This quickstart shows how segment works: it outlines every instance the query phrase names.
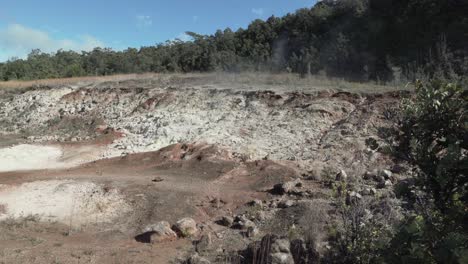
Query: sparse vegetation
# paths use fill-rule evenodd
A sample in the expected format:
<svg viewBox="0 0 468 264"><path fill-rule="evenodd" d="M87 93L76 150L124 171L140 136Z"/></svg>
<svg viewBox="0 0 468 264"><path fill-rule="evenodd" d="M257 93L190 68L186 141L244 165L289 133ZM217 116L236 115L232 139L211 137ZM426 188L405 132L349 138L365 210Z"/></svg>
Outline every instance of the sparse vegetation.
<svg viewBox="0 0 468 264"><path fill-rule="evenodd" d="M335 199L336 199L337 212L338 216L335 223L329 226L329 237L331 244L331 249L325 258L327 263L382 263L382 253L388 245L394 232L396 225L401 219L398 210L399 206L389 197L362 197L356 194L355 196L349 194L353 192L345 183L338 186Z"/></svg>
<svg viewBox="0 0 468 264"><path fill-rule="evenodd" d="M329 261L339 263L465 263L468 259L468 229L466 224L467 214L466 207L468 196L467 140L468 129L466 92L458 84L435 80L430 82L417 81L415 94L403 102L401 116L401 131L398 152L392 152L416 165L415 178L407 181L404 194L405 206L405 218L398 217L399 212L391 212L398 208L387 196L369 200L350 196L349 186L345 182L334 183L338 211L341 221L331 227L330 235L333 243Z"/></svg>

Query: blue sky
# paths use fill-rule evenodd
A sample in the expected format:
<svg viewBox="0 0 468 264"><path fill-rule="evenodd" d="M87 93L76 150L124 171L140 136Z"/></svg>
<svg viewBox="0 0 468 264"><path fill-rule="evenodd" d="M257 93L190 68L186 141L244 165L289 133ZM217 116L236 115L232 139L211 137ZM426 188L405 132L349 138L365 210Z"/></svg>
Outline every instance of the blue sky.
<svg viewBox="0 0 468 264"><path fill-rule="evenodd" d="M67 0L4 0L0 8L0 61L4 61L14 56L22 58L34 48L39 48L46 52L51 52L61 48L68 50L89 50L96 46L107 47L119 50L129 47L137 47L152 45L169 39L184 38L184 31L191 31L204 34L214 33L216 29L223 29L230 26L233 30L247 26L249 22L257 18L265 19L272 15L281 16L303 7L312 7L316 0L239 0L235 1L219 0L173 0L169 1L151 0Z"/></svg>

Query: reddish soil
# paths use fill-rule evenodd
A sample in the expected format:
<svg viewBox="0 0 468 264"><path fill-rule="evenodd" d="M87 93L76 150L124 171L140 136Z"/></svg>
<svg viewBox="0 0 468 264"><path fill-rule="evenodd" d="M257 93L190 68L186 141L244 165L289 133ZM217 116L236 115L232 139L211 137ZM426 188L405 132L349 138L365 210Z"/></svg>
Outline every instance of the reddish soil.
<svg viewBox="0 0 468 264"><path fill-rule="evenodd" d="M8 256L0 256L8 261L13 258L27 261L34 257L34 263L50 263L52 255L61 263L79 262L112 263L165 263L183 253L190 245L190 240L179 239L178 241L156 245L150 245L137 242L134 238L145 225L164 220L173 223L182 217L191 217L205 226L204 230L215 229L214 220L223 215L229 215L253 199L264 199L269 194L265 191L278 182L296 175L295 170L271 161L258 161L245 163L230 157L229 153L214 146L206 145L176 144L154 152L134 154L116 158L101 160L70 169L6 173L0 174L0 183L12 185L41 180L66 179L89 181L102 184L108 188L117 188L134 207L132 213L124 215L112 225L96 226L96 229L76 230L70 231L66 225L56 223L52 224L27 221L13 228L6 223L2 224L3 229L7 229L0 241L0 246ZM74 148L74 144L69 144L65 147Z"/></svg>

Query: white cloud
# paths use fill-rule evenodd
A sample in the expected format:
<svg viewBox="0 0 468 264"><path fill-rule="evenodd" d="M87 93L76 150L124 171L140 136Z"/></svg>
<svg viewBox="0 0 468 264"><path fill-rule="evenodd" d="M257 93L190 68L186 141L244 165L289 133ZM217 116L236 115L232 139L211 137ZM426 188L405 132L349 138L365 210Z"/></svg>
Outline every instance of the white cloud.
<svg viewBox="0 0 468 264"><path fill-rule="evenodd" d="M264 9L262 8L252 8L251 12L257 16L263 16L264 12Z"/></svg>
<svg viewBox="0 0 468 264"><path fill-rule="evenodd" d="M103 47L104 43L89 35L80 35L76 40L68 39L59 39L53 38L49 33L37 29L29 28L19 24L10 24L5 28L0 30L0 61L5 61L12 57L25 58L32 49L40 49L41 51L49 53L57 51L59 49L81 51L89 51L96 47Z"/></svg>
<svg viewBox="0 0 468 264"><path fill-rule="evenodd" d="M188 35L185 33L181 33L175 38L180 40L183 41L188 41L192 40L192 37Z"/></svg>
<svg viewBox="0 0 468 264"><path fill-rule="evenodd" d="M137 15L136 17L137 23L137 27L141 29L147 28L152 26L153 22L151 18L151 16L143 15Z"/></svg>

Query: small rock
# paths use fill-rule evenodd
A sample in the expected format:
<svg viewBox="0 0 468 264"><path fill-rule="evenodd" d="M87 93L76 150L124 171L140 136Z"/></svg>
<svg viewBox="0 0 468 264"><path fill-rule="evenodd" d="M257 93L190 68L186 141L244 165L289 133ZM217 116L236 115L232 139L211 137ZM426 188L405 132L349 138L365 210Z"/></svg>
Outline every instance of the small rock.
<svg viewBox="0 0 468 264"><path fill-rule="evenodd" d="M243 215L239 215L241 216L236 216L236 219L235 217L234 221L235 222L232 227L236 229L246 230L250 227L254 227L256 226L255 223L248 219Z"/></svg>
<svg viewBox="0 0 468 264"><path fill-rule="evenodd" d="M300 179L296 179L298 180L293 181L294 185L294 187L298 188L302 188L303 187L303 183Z"/></svg>
<svg viewBox="0 0 468 264"><path fill-rule="evenodd" d="M246 236L250 238L257 236L259 233L259 231L257 227L253 226L254 227L250 227L247 229Z"/></svg>
<svg viewBox="0 0 468 264"><path fill-rule="evenodd" d="M219 198L215 198L210 201L210 202L213 206L214 207L218 209L225 204L227 203L223 200Z"/></svg>
<svg viewBox="0 0 468 264"><path fill-rule="evenodd" d="M350 191L352 192L348 192L347 195L346 200L346 204L350 204L355 203L363 198L362 197L359 193L358 193L354 191Z"/></svg>
<svg viewBox="0 0 468 264"><path fill-rule="evenodd" d="M247 221L243 221L241 225L243 227L240 229L245 229L243 230L250 228L250 227L254 227L256 226L254 222L250 220L245 220Z"/></svg>
<svg viewBox="0 0 468 264"><path fill-rule="evenodd" d="M151 181L154 182L163 182L161 181L165 180L160 177L156 177Z"/></svg>
<svg viewBox="0 0 468 264"><path fill-rule="evenodd" d="M183 218L178 221L174 224L172 228L179 236L184 237L190 237L195 235L198 231L198 229L195 221L191 218Z"/></svg>
<svg viewBox="0 0 468 264"><path fill-rule="evenodd" d="M376 193L376 192L375 188L366 188L364 189L363 189L361 193L363 194L361 195L375 195Z"/></svg>
<svg viewBox="0 0 468 264"><path fill-rule="evenodd" d="M370 188L364 188L360 193L365 196L368 195L370 195Z"/></svg>
<svg viewBox="0 0 468 264"><path fill-rule="evenodd" d="M279 201L275 200L272 200L270 201L268 206L271 208L277 208L278 206Z"/></svg>
<svg viewBox="0 0 468 264"><path fill-rule="evenodd" d="M399 164L395 164L395 166L394 164L390 170L391 171L394 173L401 173L406 171L407 169L403 166Z"/></svg>
<svg viewBox="0 0 468 264"><path fill-rule="evenodd" d="M234 219L232 217L228 216L223 216L218 222L218 224L229 227L234 223Z"/></svg>
<svg viewBox="0 0 468 264"><path fill-rule="evenodd" d="M263 203L262 201L258 199L255 199L248 203L250 206L260 206L260 208L263 204Z"/></svg>
<svg viewBox="0 0 468 264"><path fill-rule="evenodd" d="M385 180L387 180L391 178L392 176L392 172L389 170L383 169L385 170L381 170L379 173L379 175L385 178Z"/></svg>
<svg viewBox="0 0 468 264"><path fill-rule="evenodd" d="M389 187L393 185L391 181L392 180L386 180L383 182L379 183L377 187L382 189L385 188Z"/></svg>
<svg viewBox="0 0 468 264"><path fill-rule="evenodd" d="M150 243L157 243L161 242L174 240L177 239L177 235L171 228L169 223L165 221L161 221L153 225L150 225L144 228L143 232L145 233L149 233L150 237Z"/></svg>
<svg viewBox="0 0 468 264"><path fill-rule="evenodd" d="M281 201L278 205L279 208L288 208L294 206L294 204L295 204L293 200L283 200L285 201Z"/></svg>
<svg viewBox="0 0 468 264"><path fill-rule="evenodd" d="M392 181L390 180L386 180L385 183L385 187L389 187L393 185Z"/></svg>
<svg viewBox="0 0 468 264"><path fill-rule="evenodd" d="M374 150L378 149L379 145L376 139L372 138L369 138L365 140L366 145L372 150Z"/></svg>
<svg viewBox="0 0 468 264"><path fill-rule="evenodd" d="M380 175L374 175L374 181L375 181L380 184L384 183L385 181L385 177L379 174Z"/></svg>
<svg viewBox="0 0 468 264"><path fill-rule="evenodd" d="M272 253L274 254L270 254L271 258L271 264L294 264L294 260L291 254L285 253Z"/></svg>
<svg viewBox="0 0 468 264"><path fill-rule="evenodd" d="M272 245L271 252L274 253L282 252L285 253L290 253L290 244L289 240L285 239L276 239Z"/></svg>
<svg viewBox="0 0 468 264"><path fill-rule="evenodd" d="M347 173L343 170L339 170L341 171L336 175L336 181L345 181L348 177Z"/></svg>
<svg viewBox="0 0 468 264"><path fill-rule="evenodd" d="M282 195L290 193L297 192L297 188L301 188L303 185L302 181L299 179L295 179L297 180L287 182L280 184L276 184L273 188L272 192L275 194Z"/></svg>
<svg viewBox="0 0 468 264"><path fill-rule="evenodd" d="M376 175L375 174L375 173L367 171L366 171L363 178L365 179L363 180L369 180L374 179Z"/></svg>
<svg viewBox="0 0 468 264"><path fill-rule="evenodd" d="M271 247L271 253L270 255L272 264L294 264L294 260L290 251L290 244L289 240L285 239L278 239L273 242L273 243Z"/></svg>

